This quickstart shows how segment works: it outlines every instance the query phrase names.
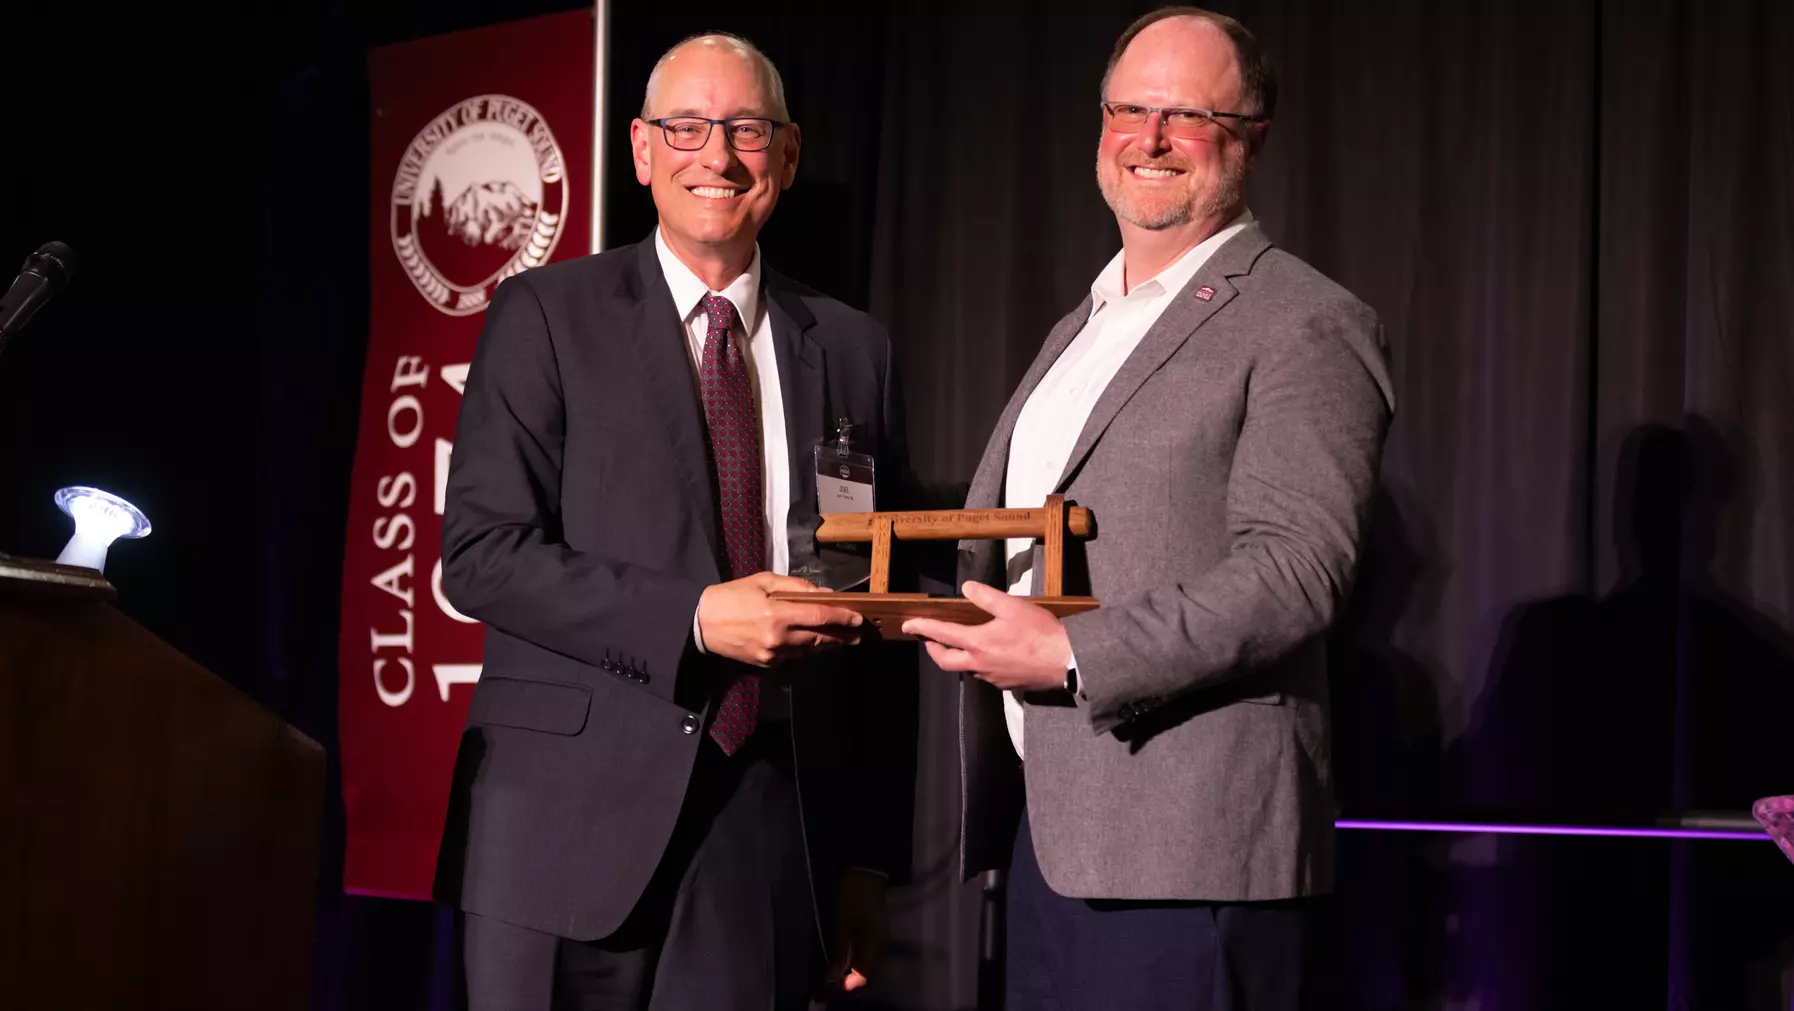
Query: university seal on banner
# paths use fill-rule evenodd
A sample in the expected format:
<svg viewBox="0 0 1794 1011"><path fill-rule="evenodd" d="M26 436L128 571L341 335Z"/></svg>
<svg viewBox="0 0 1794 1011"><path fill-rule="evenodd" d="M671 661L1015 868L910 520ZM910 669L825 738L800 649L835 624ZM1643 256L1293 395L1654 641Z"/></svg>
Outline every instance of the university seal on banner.
<svg viewBox="0 0 1794 1011"><path fill-rule="evenodd" d="M483 311L499 281L547 261L559 240L565 219L568 190L563 154L544 118L528 103L503 95L482 95L459 102L425 125L410 142L399 164L391 195L391 233L396 256L420 294L442 313L461 317Z"/></svg>

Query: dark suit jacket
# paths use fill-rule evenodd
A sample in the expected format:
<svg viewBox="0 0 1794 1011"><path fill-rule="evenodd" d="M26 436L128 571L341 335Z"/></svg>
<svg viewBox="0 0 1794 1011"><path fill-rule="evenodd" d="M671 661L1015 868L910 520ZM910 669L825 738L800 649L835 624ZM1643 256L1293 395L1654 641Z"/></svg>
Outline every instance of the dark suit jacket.
<svg viewBox="0 0 1794 1011"><path fill-rule="evenodd" d="M437 875L437 897L468 911L577 940L612 934L634 906L661 857L681 808L708 714L730 661L697 653L692 643L693 616L703 588L719 581L720 531L702 411L681 326L651 239L602 254L533 269L501 284L490 307L466 387L446 493L442 585L457 609L488 624L484 662L459 753ZM906 871L909 805L902 774L913 757L913 707L888 701L892 666L864 647L801 663L790 675L792 724L807 848L818 895L831 896L839 868L854 864L897 875ZM803 532L816 508L811 447L840 416L855 422L855 442L878 456L880 481L909 472L889 340L872 318L766 269L761 280L776 347L790 454L792 528ZM818 910L826 933L833 902Z"/></svg>

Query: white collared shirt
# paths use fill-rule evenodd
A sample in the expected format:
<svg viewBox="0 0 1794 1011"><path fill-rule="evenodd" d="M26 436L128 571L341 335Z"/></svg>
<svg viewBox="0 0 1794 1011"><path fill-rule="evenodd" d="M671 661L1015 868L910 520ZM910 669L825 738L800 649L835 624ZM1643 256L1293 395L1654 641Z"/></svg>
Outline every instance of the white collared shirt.
<svg viewBox="0 0 1794 1011"><path fill-rule="evenodd" d="M1092 283L1092 312L1081 331L1055 361L1023 406L1012 435L1006 475L1004 505L1011 508L1039 508L1054 490L1094 406L1120 368L1164 311L1215 251L1254 220L1246 211L1156 275L1124 292L1125 251L1117 253ZM1033 538L1012 538L1005 544L1010 594L1031 594ZM1016 692L1004 693L1005 722L1018 757L1023 755L1023 711Z"/></svg>
<svg viewBox="0 0 1794 1011"><path fill-rule="evenodd" d="M654 240L662 271L685 330L695 384L708 331L708 319L701 305L705 297L717 293L734 303L740 320L735 335L748 364L748 375L758 415L761 436L763 508L767 569L778 574L789 574L789 550L786 527L790 500L788 441L771 323L761 297L761 255L758 245L747 270L720 292L713 292L669 248L658 228ZM694 640L701 651L704 646L694 613ZM743 330L750 336L742 342Z"/></svg>

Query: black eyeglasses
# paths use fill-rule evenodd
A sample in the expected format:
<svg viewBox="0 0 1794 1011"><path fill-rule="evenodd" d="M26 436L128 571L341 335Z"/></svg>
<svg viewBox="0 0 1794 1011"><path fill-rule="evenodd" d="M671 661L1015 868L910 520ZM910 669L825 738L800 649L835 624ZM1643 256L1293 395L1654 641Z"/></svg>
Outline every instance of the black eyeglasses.
<svg viewBox="0 0 1794 1011"><path fill-rule="evenodd" d="M654 119L645 121L662 129L667 144L676 150L689 151L700 150L707 144L713 126L720 124L725 128L725 140L732 149L742 152L757 152L768 148L777 129L790 124L768 118L746 117L719 119L685 116Z"/></svg>
<svg viewBox="0 0 1794 1011"><path fill-rule="evenodd" d="M1212 126L1228 127L1224 120L1235 120L1247 124L1269 121L1265 116L1196 108L1173 108L1151 107L1129 103L1102 102L1101 105L1109 119L1110 127L1120 132L1131 132L1144 128L1153 113L1162 113L1164 128L1169 135L1187 139L1201 136Z"/></svg>

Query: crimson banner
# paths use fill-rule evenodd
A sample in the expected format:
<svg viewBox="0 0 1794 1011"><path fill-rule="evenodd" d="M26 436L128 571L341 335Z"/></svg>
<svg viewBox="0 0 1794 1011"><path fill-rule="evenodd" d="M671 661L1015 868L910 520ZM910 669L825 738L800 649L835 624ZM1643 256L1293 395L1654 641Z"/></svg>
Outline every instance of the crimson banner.
<svg viewBox="0 0 1794 1011"><path fill-rule="evenodd" d="M577 11L380 48L369 54L372 168L370 332L348 518L339 649L339 732L347 837L343 888L353 893L428 898L456 748L481 658L484 627L455 612L441 591L440 535L446 477L461 394L487 303L499 281L533 266L590 252L594 48L592 13Z"/></svg>

